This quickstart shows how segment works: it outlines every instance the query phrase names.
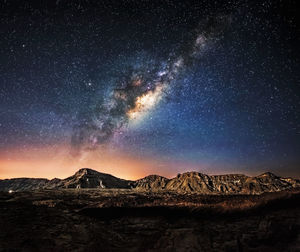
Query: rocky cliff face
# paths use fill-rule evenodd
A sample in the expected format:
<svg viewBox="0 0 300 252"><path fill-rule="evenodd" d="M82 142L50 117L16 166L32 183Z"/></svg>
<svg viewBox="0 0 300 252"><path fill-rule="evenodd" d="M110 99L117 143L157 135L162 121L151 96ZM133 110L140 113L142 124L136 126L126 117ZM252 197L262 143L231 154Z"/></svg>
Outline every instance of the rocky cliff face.
<svg viewBox="0 0 300 252"><path fill-rule="evenodd" d="M146 177L138 180L132 183L133 187L134 188L147 190L151 190L156 191L166 189L166 186L170 180L164 177L157 175L150 175Z"/></svg>
<svg viewBox="0 0 300 252"><path fill-rule="evenodd" d="M0 180L0 191L25 191L41 189L79 188L102 188L129 189L151 191L174 191L180 193L224 194L260 194L266 192L273 192L300 187L300 180L289 178L282 178L273 174L268 172L258 176L250 177L240 174L216 175L211 176L197 172L190 172L179 174L174 178L170 179L157 175L151 175L135 181L124 180L105 173L101 173L91 169L82 168L72 176L65 179L54 179L50 180L44 179L34 179L24 178Z"/></svg>
<svg viewBox="0 0 300 252"><path fill-rule="evenodd" d="M279 177L269 172L268 172L261 175L254 177L248 177L245 181L243 187L241 188L241 192L246 193L253 193L272 192L279 191L300 186L300 184L299 180L291 179L287 179Z"/></svg>
<svg viewBox="0 0 300 252"><path fill-rule="evenodd" d="M137 183L136 188L140 189L149 188L153 190L168 190L183 193L203 193L208 194L213 193L236 194L236 193L249 194L260 194L266 192L274 192L294 188L300 186L300 181L292 178L281 178L271 173L267 173L254 177L250 177L240 174L218 175L211 176L196 172L186 172L188 173L178 174L175 178L165 181L164 187L154 187L154 184L149 181L149 185L147 188L147 184L143 184L142 188Z"/></svg>
<svg viewBox="0 0 300 252"><path fill-rule="evenodd" d="M169 190L173 190L183 192L198 192L209 193L214 191L215 190L212 181L211 177L207 175L195 172L189 172L187 173L179 174L174 178L170 180L166 187Z"/></svg>

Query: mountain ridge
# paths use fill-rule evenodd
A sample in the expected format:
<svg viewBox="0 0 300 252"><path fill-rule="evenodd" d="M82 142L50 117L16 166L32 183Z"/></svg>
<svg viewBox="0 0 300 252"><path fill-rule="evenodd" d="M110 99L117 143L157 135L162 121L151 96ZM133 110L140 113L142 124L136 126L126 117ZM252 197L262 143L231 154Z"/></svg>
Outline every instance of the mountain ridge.
<svg viewBox="0 0 300 252"><path fill-rule="evenodd" d="M64 179L55 178L50 180L43 178L17 178L0 180L0 191L24 191L48 189L62 189L66 188L75 189L85 188L104 189L129 189L141 191L154 191L158 192L169 191L174 191L180 193L224 194L260 194L266 192L272 192L285 190L300 187L300 180L288 177L288 178L278 176L270 172L265 172L257 176L249 176L242 174L209 175L194 171L181 173L172 178L167 178L159 175L153 174L134 181L122 179L106 173L99 172L89 168L80 168L75 174Z"/></svg>

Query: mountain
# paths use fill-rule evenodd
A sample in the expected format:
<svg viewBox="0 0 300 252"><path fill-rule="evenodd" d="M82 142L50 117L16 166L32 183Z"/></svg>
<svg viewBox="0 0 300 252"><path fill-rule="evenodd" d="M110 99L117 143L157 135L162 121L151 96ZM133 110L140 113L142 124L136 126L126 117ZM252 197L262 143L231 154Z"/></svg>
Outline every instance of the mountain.
<svg viewBox="0 0 300 252"><path fill-rule="evenodd" d="M166 189L170 190L174 191L173 190L181 192L198 192L209 193L214 191L214 185L213 185L211 177L207 175L201 173L195 172L186 172L188 173L179 174L174 178L170 180L166 187Z"/></svg>
<svg viewBox="0 0 300 252"><path fill-rule="evenodd" d="M74 174L74 175L62 180L60 180L56 182L51 182L45 187L50 188L130 188L130 185L131 181L124 180L113 176L109 174L101 173L91 169L87 168L83 168Z"/></svg>
<svg viewBox="0 0 300 252"><path fill-rule="evenodd" d="M65 179L60 179L56 178L51 180L46 179L28 178L22 178L8 179L0 180L0 191L26 191L44 189L52 189L75 188L122 188L126 189L131 188L132 181L120 179L109 174L101 173L91 169L87 168L82 168L73 175Z"/></svg>
<svg viewBox="0 0 300 252"><path fill-rule="evenodd" d="M213 193L236 194L234 193L253 194L260 194L266 192L272 192L284 190L300 186L300 181L295 179L288 179L279 177L269 172L255 177L249 177L245 175L239 174L217 175L210 176L208 175L196 172L186 172L188 173L179 174L174 178L169 181L165 188L165 189L170 190L174 190L178 192L190 192Z"/></svg>
<svg viewBox="0 0 300 252"><path fill-rule="evenodd" d="M215 194L260 194L266 192L272 192L285 190L300 187L300 181L292 178L283 178L275 175L269 172L257 176L251 177L240 174L214 175L211 176L197 172L189 172L178 174L175 178L170 179L157 175L150 175L135 181L126 180L115 177L109 174L102 173L88 168L82 168L73 175L65 179L58 179L56 178L51 180L30 178L21 178L0 180L0 191L25 191L45 189L82 188L88 188L129 189L143 191L157 191L155 192L174 191L180 193L192 193Z"/></svg>
<svg viewBox="0 0 300 252"><path fill-rule="evenodd" d="M49 181L50 180L45 179L35 178L16 178L12 179L8 179L0 180L0 191L10 191L8 190L17 191L27 191L40 189L45 187Z"/></svg>
<svg viewBox="0 0 300 252"><path fill-rule="evenodd" d="M166 186L170 180L164 177L157 175L150 175L138 180L137 179L134 183L133 181L133 187L142 190L149 190L156 191L164 189L166 189Z"/></svg>
<svg viewBox="0 0 300 252"><path fill-rule="evenodd" d="M300 181L295 179L292 179L282 178L273 174L269 172L267 172L255 177L248 177L244 183L244 185L242 189L242 192L259 193L269 191L271 192L285 190L291 188L300 186Z"/></svg>

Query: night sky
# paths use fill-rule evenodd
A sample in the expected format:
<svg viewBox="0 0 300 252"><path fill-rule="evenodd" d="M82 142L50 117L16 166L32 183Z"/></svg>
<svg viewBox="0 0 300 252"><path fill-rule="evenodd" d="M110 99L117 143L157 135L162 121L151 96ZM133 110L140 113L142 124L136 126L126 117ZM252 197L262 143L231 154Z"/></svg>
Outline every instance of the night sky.
<svg viewBox="0 0 300 252"><path fill-rule="evenodd" d="M300 113L299 25L296 21L297 10L295 1L210 1L102 1L90 0L22 1L8 0L0 2L0 178L15 177L65 177L82 167L89 167L121 177L133 179L155 173L170 177L180 172L193 170L209 174L240 173L255 175L268 171L284 176L300 176Z"/></svg>

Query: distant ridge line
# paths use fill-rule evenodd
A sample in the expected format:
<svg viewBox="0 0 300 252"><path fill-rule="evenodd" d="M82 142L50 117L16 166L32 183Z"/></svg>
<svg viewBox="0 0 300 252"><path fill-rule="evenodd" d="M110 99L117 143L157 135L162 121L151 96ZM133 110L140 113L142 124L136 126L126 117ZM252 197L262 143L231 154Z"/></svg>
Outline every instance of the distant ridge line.
<svg viewBox="0 0 300 252"><path fill-rule="evenodd" d="M102 173L89 168L81 168L73 175L64 179L55 178L50 180L42 178L17 178L0 180L0 191L27 191L47 189L62 189L70 188L79 189L83 188L108 189L128 189L141 191L174 191L180 193L224 194L260 194L266 192L273 192L292 189L300 186L300 181L297 179L280 177L270 172L266 172L256 176L247 176L243 174L235 174L209 175L194 171L182 173L170 179L159 175L153 174L134 181L122 179L106 173Z"/></svg>

